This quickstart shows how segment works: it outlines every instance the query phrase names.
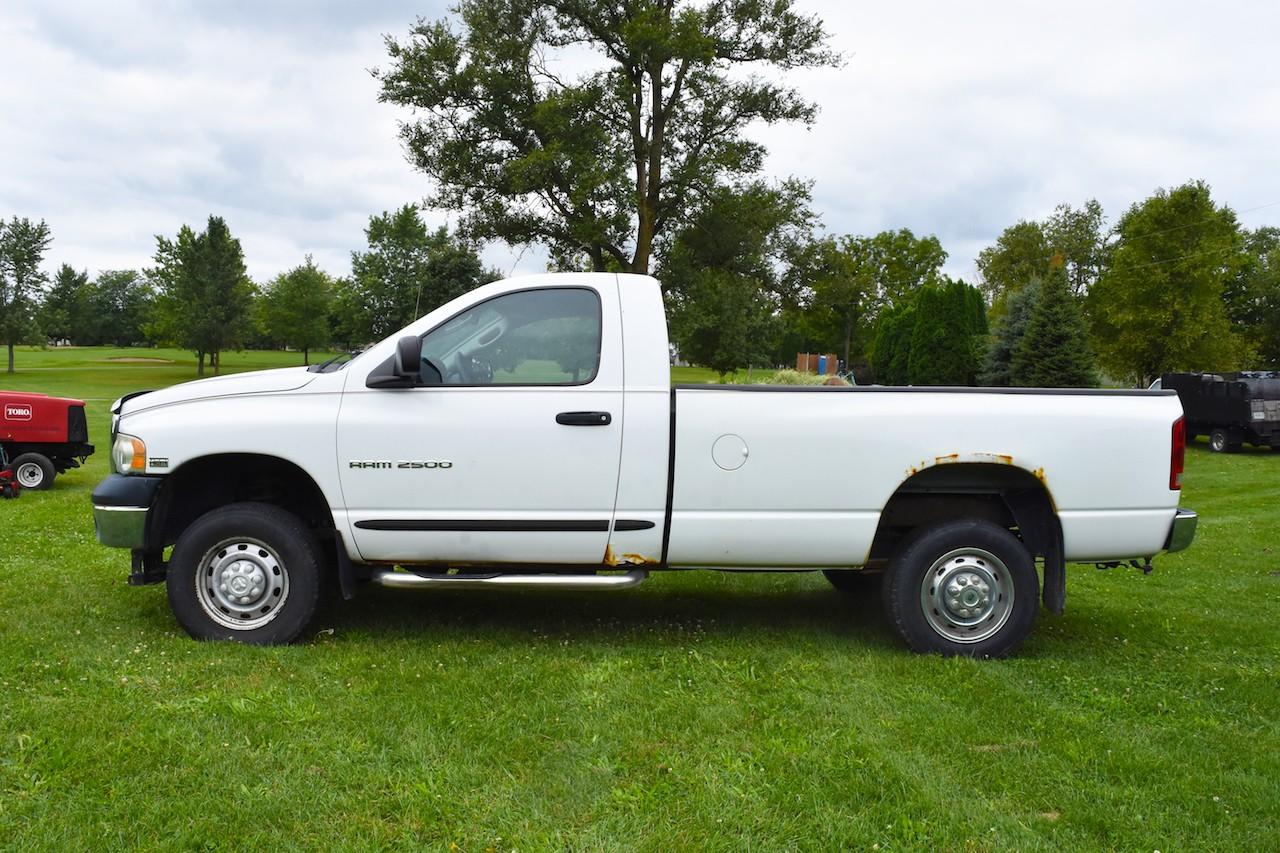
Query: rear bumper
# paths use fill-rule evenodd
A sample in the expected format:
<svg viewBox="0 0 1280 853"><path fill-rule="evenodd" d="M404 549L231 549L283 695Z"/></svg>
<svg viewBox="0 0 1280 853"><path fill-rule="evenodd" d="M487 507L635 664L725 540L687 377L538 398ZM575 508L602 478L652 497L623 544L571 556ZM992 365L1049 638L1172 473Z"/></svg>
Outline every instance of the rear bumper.
<svg viewBox="0 0 1280 853"><path fill-rule="evenodd" d="M111 474L95 488L92 497L95 531L98 541L105 546L135 549L145 548L146 543L148 513L163 477Z"/></svg>
<svg viewBox="0 0 1280 853"><path fill-rule="evenodd" d="M1191 510L1179 508L1173 520L1170 532L1164 547L1165 552L1171 553L1183 550L1189 547L1194 539L1197 527L1198 519L1197 513Z"/></svg>

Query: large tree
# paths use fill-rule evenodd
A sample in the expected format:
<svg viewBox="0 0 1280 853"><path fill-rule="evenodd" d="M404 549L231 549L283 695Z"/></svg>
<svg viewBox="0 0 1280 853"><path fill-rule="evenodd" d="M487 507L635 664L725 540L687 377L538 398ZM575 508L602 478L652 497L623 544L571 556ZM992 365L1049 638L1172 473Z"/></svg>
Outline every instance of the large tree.
<svg viewBox="0 0 1280 853"><path fill-rule="evenodd" d="M1263 227L1256 230L1244 232L1242 256L1237 273L1229 277L1224 287L1223 297L1228 316L1234 328L1242 333L1254 349L1260 365L1272 367L1280 366L1280 228Z"/></svg>
<svg viewBox="0 0 1280 853"><path fill-rule="evenodd" d="M473 244L465 240L451 236L445 227L429 231L415 206L407 204L393 213L372 216L366 231L368 250L352 252L352 277L338 290L338 305L351 341L369 341L385 337L448 301L480 285L501 277L498 272L485 269Z"/></svg>
<svg viewBox="0 0 1280 853"><path fill-rule="evenodd" d="M991 303L993 319L1002 317L1007 309L1007 300L1034 279L1041 279L1058 269L1064 269L1071 293L1082 297L1099 277L1108 262L1104 212L1096 200L1091 199L1078 209L1068 204L1059 204L1044 222L1022 220L1004 230L993 245L982 250L977 259L983 289Z"/></svg>
<svg viewBox="0 0 1280 853"><path fill-rule="evenodd" d="M48 338L56 342L66 340L79 344L83 335L82 324L85 318L84 303L89 287L88 271L77 271L65 262L59 268L41 306L39 317L41 329Z"/></svg>
<svg viewBox="0 0 1280 853"><path fill-rule="evenodd" d="M1042 224L1036 221L1021 220L1001 232L994 245L981 250L976 261L981 280L981 285L992 307L993 319L1004 316L1009 295L1019 291L1031 281L1042 277L1048 265L1050 254L1048 239Z"/></svg>
<svg viewBox="0 0 1280 853"><path fill-rule="evenodd" d="M847 366L851 363L854 340L881 310L912 301L920 287L940 282L940 269L948 256L935 236L916 237L909 228L866 236L825 237L806 244L794 260L787 278L789 292L804 309L810 327L819 333L822 345L840 351Z"/></svg>
<svg viewBox="0 0 1280 853"><path fill-rule="evenodd" d="M309 350L327 345L331 342L330 325L330 310L333 297L333 280L315 265L311 256L307 255L303 264L281 274L264 289L260 299L261 321L267 337L277 342L302 350L304 364L309 364Z"/></svg>
<svg viewBox="0 0 1280 853"><path fill-rule="evenodd" d="M203 375L206 354L215 373L219 372L221 351L241 346L250 333L252 300L255 289L247 274L239 241L232 236L222 217L210 216L205 231L198 234L184 224L174 240L157 236L156 267L148 272L158 291L155 320L150 326L150 333L189 349L197 355L199 375Z"/></svg>
<svg viewBox="0 0 1280 853"><path fill-rule="evenodd" d="M45 222L34 223L29 219L14 216L7 224L0 220L0 336L7 345L8 355L7 373L14 373L14 344L37 339L39 329L36 319L42 289L48 278L41 268L44 256L52 239L49 228Z"/></svg>
<svg viewBox="0 0 1280 853"><path fill-rule="evenodd" d="M84 290L77 317L81 338L89 338L91 343L110 343L120 347L138 344L145 336L143 329L148 325L155 296L148 281L135 270L109 270L101 272L90 286Z"/></svg>
<svg viewBox="0 0 1280 853"><path fill-rule="evenodd" d="M1145 201L1133 205L1117 223L1110 265L1089 293L1086 305L1095 346L1102 366L1114 376L1145 384L1164 372L1180 370L1227 371L1240 367L1247 352L1246 342L1231 327L1224 302L1224 288L1241 263L1242 236L1233 210L1214 203L1207 184L1197 181L1168 190L1161 189Z"/></svg>
<svg viewBox="0 0 1280 853"><path fill-rule="evenodd" d="M430 205L463 212L463 231L475 239L546 244L560 261L586 256L592 268L647 273L656 247L673 224L683 222L714 187L736 182L761 170L765 149L743 135L749 125L812 121L817 109L794 90L759 72L838 63L819 19L795 12L792 0L621 0L460 0L453 20L419 21L405 40L386 39L391 66L375 73L382 85L381 100L410 108L415 115L400 128L412 162L434 180Z"/></svg>
<svg viewBox="0 0 1280 853"><path fill-rule="evenodd" d="M1064 273L1069 289L1074 296L1082 297L1100 276L1107 264L1106 220L1100 203L1091 198L1078 210L1067 204L1059 204L1043 226L1050 253L1042 271L1046 273L1060 266Z"/></svg>
<svg viewBox="0 0 1280 853"><path fill-rule="evenodd" d="M769 362L774 337L779 328L778 319L780 280L784 259L796 255L796 247L807 238L812 222L807 185L791 180L775 186L755 180L741 187L718 187L689 224L678 232L661 257L660 275L666 289L672 337L685 359L714 368L722 376L741 367Z"/></svg>

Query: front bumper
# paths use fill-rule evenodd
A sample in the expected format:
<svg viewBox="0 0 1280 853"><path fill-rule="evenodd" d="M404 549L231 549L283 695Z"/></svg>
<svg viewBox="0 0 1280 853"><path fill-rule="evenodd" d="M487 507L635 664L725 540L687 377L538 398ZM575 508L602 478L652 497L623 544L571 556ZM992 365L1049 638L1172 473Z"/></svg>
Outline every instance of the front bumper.
<svg viewBox="0 0 1280 853"><path fill-rule="evenodd" d="M145 544L148 507L116 507L95 505L93 508L95 531L98 541L105 546L134 549L142 548Z"/></svg>
<svg viewBox="0 0 1280 853"><path fill-rule="evenodd" d="M1198 519L1197 513L1191 510L1179 508L1173 520L1170 533L1164 547L1165 552L1171 553L1183 550L1189 547L1194 539L1197 527Z"/></svg>
<svg viewBox="0 0 1280 853"><path fill-rule="evenodd" d="M98 541L105 546L135 549L146 547L148 515L157 490L163 478L150 476L111 474L95 488L92 497L95 531Z"/></svg>

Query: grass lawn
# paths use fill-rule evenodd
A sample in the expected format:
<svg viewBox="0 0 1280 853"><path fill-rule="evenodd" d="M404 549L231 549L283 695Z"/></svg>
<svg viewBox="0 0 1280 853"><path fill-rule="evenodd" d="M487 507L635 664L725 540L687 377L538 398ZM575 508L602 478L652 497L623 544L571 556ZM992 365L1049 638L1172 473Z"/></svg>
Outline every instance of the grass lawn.
<svg viewBox="0 0 1280 853"><path fill-rule="evenodd" d="M271 649L191 642L170 617L163 587L128 588L128 556L94 541L88 493L107 470L108 401L126 391L190 378L195 362L178 352L76 350L18 353L19 374L0 377L0 386L86 397L96 456L47 491L0 503L0 844L15 849L185 848L338 848L752 850L857 848L979 850L1274 850L1280 831L1280 452L1212 456L1202 442L1189 450L1184 503L1202 513L1199 539L1190 551L1156 559L1156 573L1071 567L1067 615L1043 617L1016 659L989 663L913 656L900 647L872 602L843 599L818 575L662 573L634 591L606 594L370 591L321 615L308 642ZM228 369L280 366L300 357L257 353L225 356ZM175 365L102 361L138 355L186 360Z"/></svg>

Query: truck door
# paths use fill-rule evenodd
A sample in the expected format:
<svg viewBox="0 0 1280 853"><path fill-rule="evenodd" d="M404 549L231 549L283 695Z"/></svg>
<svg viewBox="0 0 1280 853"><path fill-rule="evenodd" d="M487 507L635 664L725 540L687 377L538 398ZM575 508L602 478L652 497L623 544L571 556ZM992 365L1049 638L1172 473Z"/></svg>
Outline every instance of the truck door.
<svg viewBox="0 0 1280 853"><path fill-rule="evenodd" d="M338 467L351 533L361 556L368 561L546 564L601 564L608 546L618 485L623 409L623 367L616 277L593 276L584 285L531 287L495 295L460 310L422 335L424 371L440 374L441 384L401 389L367 389L364 375L352 375L344 394L337 427Z"/></svg>

